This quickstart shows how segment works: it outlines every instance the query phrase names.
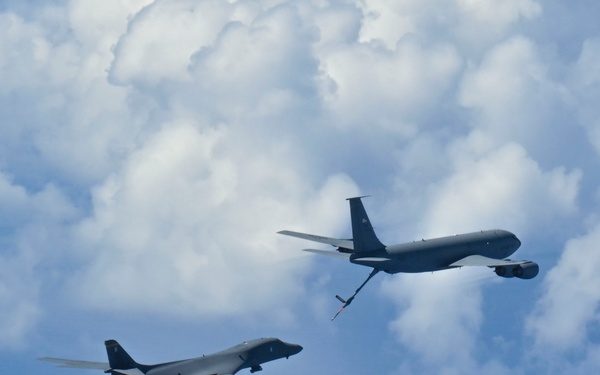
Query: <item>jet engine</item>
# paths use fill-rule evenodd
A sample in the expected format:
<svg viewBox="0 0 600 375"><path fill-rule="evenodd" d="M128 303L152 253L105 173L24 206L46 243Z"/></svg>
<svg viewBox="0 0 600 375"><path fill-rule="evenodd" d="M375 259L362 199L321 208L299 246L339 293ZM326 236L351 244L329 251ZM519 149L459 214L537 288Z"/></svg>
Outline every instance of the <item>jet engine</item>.
<svg viewBox="0 0 600 375"><path fill-rule="evenodd" d="M539 270L539 266L534 262L530 261L522 264L513 265L497 266L494 271L497 275L502 277L509 278L515 277L523 279L531 279L538 275Z"/></svg>

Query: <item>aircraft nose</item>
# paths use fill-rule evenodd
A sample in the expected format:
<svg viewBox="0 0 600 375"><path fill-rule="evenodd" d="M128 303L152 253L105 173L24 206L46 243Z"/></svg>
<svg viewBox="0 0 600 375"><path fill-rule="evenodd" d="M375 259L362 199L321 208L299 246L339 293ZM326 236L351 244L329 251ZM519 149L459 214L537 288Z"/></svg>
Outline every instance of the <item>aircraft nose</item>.
<svg viewBox="0 0 600 375"><path fill-rule="evenodd" d="M290 353L289 356L297 354L304 349L303 348L301 345L295 344L289 344L289 349Z"/></svg>
<svg viewBox="0 0 600 375"><path fill-rule="evenodd" d="M517 237L513 235L513 240L515 248L519 248L521 246L521 242Z"/></svg>

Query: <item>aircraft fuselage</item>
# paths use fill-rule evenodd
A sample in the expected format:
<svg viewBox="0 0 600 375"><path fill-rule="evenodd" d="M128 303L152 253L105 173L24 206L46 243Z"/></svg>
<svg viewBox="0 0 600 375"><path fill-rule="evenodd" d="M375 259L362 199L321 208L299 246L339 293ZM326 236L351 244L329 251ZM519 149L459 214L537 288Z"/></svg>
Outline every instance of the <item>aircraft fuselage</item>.
<svg viewBox="0 0 600 375"><path fill-rule="evenodd" d="M147 375L193 374L204 374L221 373L224 364L228 367L235 363L234 373L244 368L250 368L251 372L259 371L262 369L260 364L281 358L285 358L299 353L303 348L299 345L287 343L275 338L261 338L263 339L250 340L223 351L213 354L187 360L173 362L155 366L151 370L147 372Z"/></svg>
<svg viewBox="0 0 600 375"><path fill-rule="evenodd" d="M508 257L520 247L521 243L513 233L504 230L496 229L417 241L402 244L387 246L381 250L373 251L367 254L359 253L352 254L349 260L353 263L375 268L390 274L402 272L409 273L429 272L453 268L448 265L468 256L473 255L481 255L487 257L501 259Z"/></svg>

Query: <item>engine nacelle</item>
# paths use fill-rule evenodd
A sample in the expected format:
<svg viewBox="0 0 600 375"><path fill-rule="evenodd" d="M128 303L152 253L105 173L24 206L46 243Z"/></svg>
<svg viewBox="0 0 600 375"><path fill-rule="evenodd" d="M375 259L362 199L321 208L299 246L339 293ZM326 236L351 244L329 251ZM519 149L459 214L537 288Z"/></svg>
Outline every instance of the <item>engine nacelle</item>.
<svg viewBox="0 0 600 375"><path fill-rule="evenodd" d="M497 266L494 271L497 275L502 277L509 278L515 277L523 279L531 279L535 277L539 272L539 266L535 262L529 261L522 264L517 265L513 265Z"/></svg>
<svg viewBox="0 0 600 375"><path fill-rule="evenodd" d="M514 267L512 271L514 276L523 279L531 279L537 276L539 272L539 267L537 263L531 261L515 267Z"/></svg>
<svg viewBox="0 0 600 375"><path fill-rule="evenodd" d="M496 266L494 271L498 276L506 278L510 278L514 277L513 273L512 272L512 267L510 266Z"/></svg>

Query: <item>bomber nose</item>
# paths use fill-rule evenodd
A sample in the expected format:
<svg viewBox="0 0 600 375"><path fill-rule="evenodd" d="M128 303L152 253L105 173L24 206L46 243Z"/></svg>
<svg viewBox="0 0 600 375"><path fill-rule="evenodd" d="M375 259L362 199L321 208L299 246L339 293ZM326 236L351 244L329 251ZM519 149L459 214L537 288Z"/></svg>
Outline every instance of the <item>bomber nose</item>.
<svg viewBox="0 0 600 375"><path fill-rule="evenodd" d="M290 356L293 355L297 354L304 349L303 348L301 345L295 344L289 344L289 348Z"/></svg>

